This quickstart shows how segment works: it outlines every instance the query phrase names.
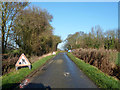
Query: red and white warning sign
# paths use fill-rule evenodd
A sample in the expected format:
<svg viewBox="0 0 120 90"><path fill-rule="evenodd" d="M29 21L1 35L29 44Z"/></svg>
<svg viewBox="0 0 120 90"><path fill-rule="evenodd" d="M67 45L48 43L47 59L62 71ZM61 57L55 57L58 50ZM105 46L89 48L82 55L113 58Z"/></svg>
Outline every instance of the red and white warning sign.
<svg viewBox="0 0 120 90"><path fill-rule="evenodd" d="M25 79L19 86L20 88L24 88L25 86L29 84L30 80L29 79Z"/></svg>
<svg viewBox="0 0 120 90"><path fill-rule="evenodd" d="M24 54L22 54L17 62L15 66L18 68L18 67L23 66L31 66L31 64L28 60Z"/></svg>

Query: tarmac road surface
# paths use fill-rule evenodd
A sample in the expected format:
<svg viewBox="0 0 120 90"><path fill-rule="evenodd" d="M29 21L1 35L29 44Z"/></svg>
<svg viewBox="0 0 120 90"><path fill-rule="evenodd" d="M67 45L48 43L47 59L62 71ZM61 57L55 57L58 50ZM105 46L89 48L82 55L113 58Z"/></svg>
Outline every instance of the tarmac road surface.
<svg viewBox="0 0 120 90"><path fill-rule="evenodd" d="M24 87L27 88L46 88L44 87L51 88L97 88L97 86L85 75L83 73L76 65L75 63L70 60L70 58L65 54L67 53L60 53L57 55L45 65L42 69L43 70L38 71L32 78L31 82L26 86Z"/></svg>

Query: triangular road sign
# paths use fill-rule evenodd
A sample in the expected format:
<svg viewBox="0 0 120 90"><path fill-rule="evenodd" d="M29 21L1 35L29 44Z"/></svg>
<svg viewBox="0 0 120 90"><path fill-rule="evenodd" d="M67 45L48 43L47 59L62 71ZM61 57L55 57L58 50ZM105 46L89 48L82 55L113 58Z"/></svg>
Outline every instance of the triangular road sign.
<svg viewBox="0 0 120 90"><path fill-rule="evenodd" d="M31 64L30 63L24 54L22 54L19 58L19 59L16 64L15 66L17 67L22 66L30 66Z"/></svg>

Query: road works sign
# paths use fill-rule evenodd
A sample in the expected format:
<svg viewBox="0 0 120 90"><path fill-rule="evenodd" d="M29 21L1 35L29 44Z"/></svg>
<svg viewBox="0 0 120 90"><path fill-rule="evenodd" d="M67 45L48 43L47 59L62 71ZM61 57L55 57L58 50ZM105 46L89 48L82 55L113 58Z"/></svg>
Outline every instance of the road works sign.
<svg viewBox="0 0 120 90"><path fill-rule="evenodd" d="M22 54L17 62L15 66L16 66L16 70L18 70L18 67L26 66L30 67L28 68L31 69L31 65L29 61L24 54Z"/></svg>

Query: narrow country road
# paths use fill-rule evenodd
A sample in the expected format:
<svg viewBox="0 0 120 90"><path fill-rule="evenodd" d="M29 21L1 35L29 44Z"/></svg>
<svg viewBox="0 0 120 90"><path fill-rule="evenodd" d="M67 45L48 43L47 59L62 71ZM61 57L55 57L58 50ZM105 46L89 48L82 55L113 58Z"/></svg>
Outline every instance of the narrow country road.
<svg viewBox="0 0 120 90"><path fill-rule="evenodd" d="M51 60L43 67L41 71L37 72L31 81L25 88L38 88L50 86L48 87L52 88L97 88L97 87L89 78L85 76L81 70L72 62L66 54L67 53L60 53Z"/></svg>

